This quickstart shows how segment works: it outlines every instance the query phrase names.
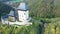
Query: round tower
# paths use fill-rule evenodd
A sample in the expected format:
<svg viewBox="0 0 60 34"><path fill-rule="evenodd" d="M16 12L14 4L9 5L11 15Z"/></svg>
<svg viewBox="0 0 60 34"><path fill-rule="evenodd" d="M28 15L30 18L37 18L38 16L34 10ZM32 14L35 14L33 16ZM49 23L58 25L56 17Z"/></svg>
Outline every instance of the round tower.
<svg viewBox="0 0 60 34"><path fill-rule="evenodd" d="M20 4L17 9L18 13L18 17L19 19L17 20L21 21L25 21L28 20L29 16L29 12L27 3L25 1L21 1Z"/></svg>

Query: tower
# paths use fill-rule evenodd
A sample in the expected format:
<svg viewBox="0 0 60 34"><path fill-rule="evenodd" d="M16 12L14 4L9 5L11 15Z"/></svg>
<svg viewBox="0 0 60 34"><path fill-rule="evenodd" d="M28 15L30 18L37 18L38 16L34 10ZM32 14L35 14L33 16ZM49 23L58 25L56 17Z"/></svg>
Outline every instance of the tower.
<svg viewBox="0 0 60 34"><path fill-rule="evenodd" d="M18 20L20 21L24 21L28 20L29 16L29 12L27 3L23 1L21 2L20 3L20 4L17 9L18 15Z"/></svg>

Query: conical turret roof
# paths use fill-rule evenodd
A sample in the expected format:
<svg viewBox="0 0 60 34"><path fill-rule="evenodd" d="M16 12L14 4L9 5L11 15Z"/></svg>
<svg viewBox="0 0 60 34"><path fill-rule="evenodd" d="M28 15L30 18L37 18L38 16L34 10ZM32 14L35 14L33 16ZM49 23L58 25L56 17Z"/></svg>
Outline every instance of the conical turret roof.
<svg viewBox="0 0 60 34"><path fill-rule="evenodd" d="M28 10L29 9L27 3L25 2L21 2L17 9L20 10Z"/></svg>

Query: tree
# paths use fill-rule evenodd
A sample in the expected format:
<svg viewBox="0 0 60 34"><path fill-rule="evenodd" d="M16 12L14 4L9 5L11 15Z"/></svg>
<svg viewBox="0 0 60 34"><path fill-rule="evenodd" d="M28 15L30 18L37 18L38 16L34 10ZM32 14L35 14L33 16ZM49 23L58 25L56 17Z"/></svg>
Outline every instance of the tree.
<svg viewBox="0 0 60 34"><path fill-rule="evenodd" d="M0 19L1 21L1 16L8 14L10 11L10 10L14 10L14 8L12 8L12 7L5 4L1 2L0 3Z"/></svg>
<svg viewBox="0 0 60 34"><path fill-rule="evenodd" d="M44 15L46 16L43 18L49 18L47 19L54 18L55 17L54 8L54 0L50 0L49 4L50 3L51 4L47 5L49 0L43 0L43 5L44 9L43 10L48 13ZM41 34L44 34L44 32L45 26L44 28L45 23L50 23L52 22L48 20L47 22L46 19L43 19L41 20L42 24L42 30ZM48 6L50 7L47 7Z"/></svg>
<svg viewBox="0 0 60 34"><path fill-rule="evenodd" d="M44 33L45 26L44 28L45 23L50 23L52 21L48 19L50 19L55 17L54 8L54 0L39 0L35 1L33 0L31 1L30 1L29 5L30 9L30 13L31 17L35 18L41 21L42 22L42 26L40 26L41 28L41 34L45 34Z"/></svg>

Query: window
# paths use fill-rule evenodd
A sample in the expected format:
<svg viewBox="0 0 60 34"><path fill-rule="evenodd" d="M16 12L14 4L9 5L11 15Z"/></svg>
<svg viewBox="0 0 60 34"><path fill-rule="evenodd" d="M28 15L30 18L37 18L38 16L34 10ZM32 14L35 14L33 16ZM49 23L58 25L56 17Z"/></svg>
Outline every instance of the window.
<svg viewBox="0 0 60 34"><path fill-rule="evenodd" d="M26 15L26 13L23 14Z"/></svg>

